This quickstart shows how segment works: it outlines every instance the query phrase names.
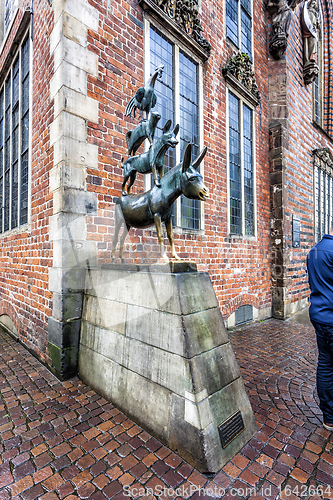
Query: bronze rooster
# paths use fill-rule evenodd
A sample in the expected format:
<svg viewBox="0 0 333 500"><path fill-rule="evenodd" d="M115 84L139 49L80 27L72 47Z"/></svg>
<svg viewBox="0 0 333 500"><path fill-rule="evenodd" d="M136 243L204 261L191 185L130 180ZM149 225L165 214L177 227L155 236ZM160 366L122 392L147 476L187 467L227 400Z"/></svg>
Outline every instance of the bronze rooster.
<svg viewBox="0 0 333 500"><path fill-rule="evenodd" d="M125 112L125 116L131 116L132 111L134 110L133 116L135 117L137 107L140 110L141 120L144 119L143 114L144 110L146 113L146 119L148 119L150 111L156 104L156 96L154 90L155 83L157 78L161 76L165 65L159 65L155 70L146 83L144 87L139 88L134 96L130 100L126 107Z"/></svg>

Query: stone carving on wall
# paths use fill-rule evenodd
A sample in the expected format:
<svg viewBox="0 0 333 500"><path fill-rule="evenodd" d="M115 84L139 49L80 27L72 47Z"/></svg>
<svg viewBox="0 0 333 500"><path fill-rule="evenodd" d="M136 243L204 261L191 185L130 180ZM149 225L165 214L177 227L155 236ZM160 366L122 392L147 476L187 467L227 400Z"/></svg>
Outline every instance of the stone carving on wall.
<svg viewBox="0 0 333 500"><path fill-rule="evenodd" d="M272 32L269 44L269 50L274 59L278 60L283 56L286 50L289 33L289 28L291 20L292 12L298 4L300 0L266 0L266 7L270 14L272 21Z"/></svg>
<svg viewBox="0 0 333 500"><path fill-rule="evenodd" d="M227 61L226 65L222 69L222 73L227 82L229 82L232 86L236 86L238 90L256 106L259 102L261 97L256 82L254 73L252 68L252 64L249 55L245 53L238 53ZM245 90L246 95L243 94Z"/></svg>
<svg viewBox="0 0 333 500"><path fill-rule="evenodd" d="M304 4L301 17L301 21L303 40L303 73L304 83L307 85L313 82L319 74L319 67L313 57L317 52L318 38L317 32L320 26L320 24L317 0L307 0Z"/></svg>
<svg viewBox="0 0 333 500"><path fill-rule="evenodd" d="M322 170L327 173L332 177L333 177L333 155L329 148L319 148L321 149L317 149L313 150L313 157L314 165L318 167Z"/></svg>
<svg viewBox="0 0 333 500"><path fill-rule="evenodd" d="M203 28L198 17L199 9L198 0L139 0L139 3L146 8L152 7L152 4L157 6L198 44L207 54L209 56L211 49L211 45L202 35Z"/></svg>

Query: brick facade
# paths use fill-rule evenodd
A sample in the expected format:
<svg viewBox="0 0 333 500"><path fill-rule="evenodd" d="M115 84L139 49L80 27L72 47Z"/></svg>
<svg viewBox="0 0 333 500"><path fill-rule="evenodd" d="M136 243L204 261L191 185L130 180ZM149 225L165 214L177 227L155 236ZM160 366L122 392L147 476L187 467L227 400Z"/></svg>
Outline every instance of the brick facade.
<svg viewBox="0 0 333 500"><path fill-rule="evenodd" d="M127 156L125 133L138 121L124 116L125 105L145 79L144 11L136 1L94 0L58 0L51 5L45 0L34 0L31 99L31 203L29 225L0 235L0 322L10 318L20 339L60 376L75 372L83 281L87 267L110 262L111 244L114 231L114 202L121 192L122 177L121 158ZM269 17L262 0L253 0L254 73L261 96L260 105L255 108L256 238L235 237L228 234L228 215L226 83L221 72L228 59L238 51L225 37L225 5L214 0L202 0L199 14L204 36L212 46L211 55L203 64L203 144L209 148L204 163L204 179L211 195L204 205L204 226L199 232L175 229L176 252L184 259L196 260L200 270L209 272L225 321L229 319L240 305L252 304L256 310L255 320L272 316L284 318L306 305L308 290L304 256L313 243L313 174L312 149L332 146L329 135L332 131L330 71L331 6L322 5L324 23L324 131L312 123L312 85L305 87L302 78L302 39L300 27L300 5L293 14L286 55L277 62L268 53ZM147 263L160 259L156 233L153 229L132 230L126 241L125 257L128 262ZM20 39L20 26L28 30L30 1L22 2L0 54L1 86L13 57L15 39ZM292 215L300 217L301 231L301 248L292 248ZM132 192L143 191L143 177L138 176Z"/></svg>

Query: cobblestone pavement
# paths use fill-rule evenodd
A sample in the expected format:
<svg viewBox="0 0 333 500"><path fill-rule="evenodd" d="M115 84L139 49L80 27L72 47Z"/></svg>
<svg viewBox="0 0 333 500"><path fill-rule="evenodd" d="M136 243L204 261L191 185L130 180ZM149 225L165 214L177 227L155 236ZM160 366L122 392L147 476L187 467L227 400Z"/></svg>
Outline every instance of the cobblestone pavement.
<svg viewBox="0 0 333 500"><path fill-rule="evenodd" d="M248 392L258 425L258 434L217 475L208 477L201 474L143 430L77 378L61 383L20 345L0 331L0 499L61 499L88 498L93 500L128 498L131 491L133 498L163 498L189 498L262 499L333 498L333 439L328 431L323 429L314 388L316 359L315 335L312 326L274 320L269 320L259 324L246 326L229 334Z"/></svg>

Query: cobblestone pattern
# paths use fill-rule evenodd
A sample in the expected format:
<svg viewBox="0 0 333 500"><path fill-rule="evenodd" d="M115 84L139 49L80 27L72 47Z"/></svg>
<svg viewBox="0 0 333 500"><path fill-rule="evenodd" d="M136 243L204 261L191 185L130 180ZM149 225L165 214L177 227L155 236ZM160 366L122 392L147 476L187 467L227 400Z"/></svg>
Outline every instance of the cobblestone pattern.
<svg viewBox="0 0 333 500"><path fill-rule="evenodd" d="M246 327L231 333L230 338L236 354L258 424L258 434L217 475L208 477L201 474L143 430L77 378L61 383L20 345L0 331L0 499L46 500L84 498L96 499L127 498L130 490L133 498L160 498L191 498L196 500L208 498L241 499L247 498L262 499L333 498L333 441L329 432L323 429L314 389L316 357L315 336L312 327L273 320ZM318 485L323 485L324 495Z"/></svg>

